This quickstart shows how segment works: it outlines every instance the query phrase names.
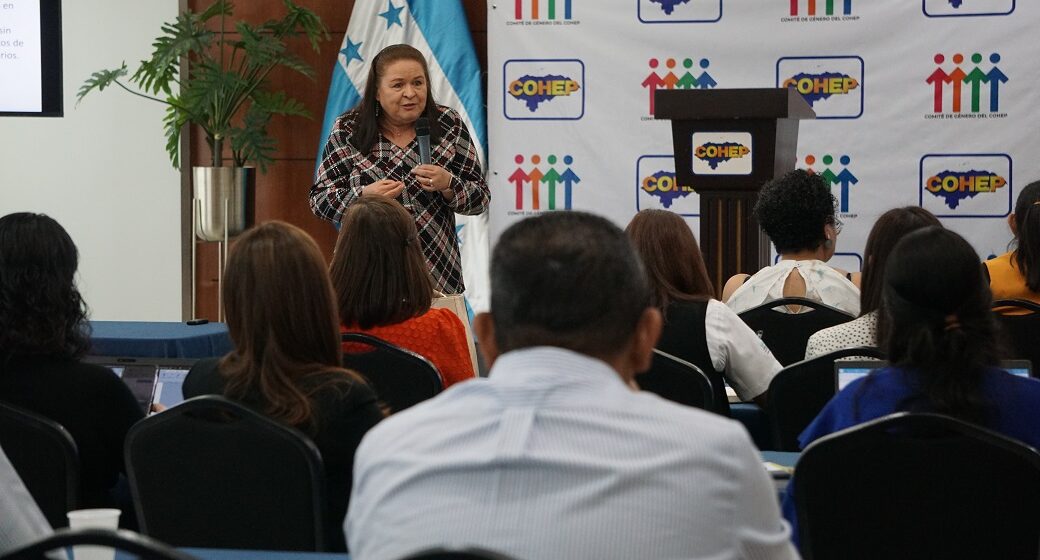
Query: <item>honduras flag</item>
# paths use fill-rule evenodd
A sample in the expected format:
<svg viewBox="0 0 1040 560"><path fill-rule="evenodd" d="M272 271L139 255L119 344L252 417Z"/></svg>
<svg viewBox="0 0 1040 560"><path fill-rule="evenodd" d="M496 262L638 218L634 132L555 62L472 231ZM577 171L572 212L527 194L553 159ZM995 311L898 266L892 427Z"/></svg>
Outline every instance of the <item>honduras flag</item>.
<svg viewBox="0 0 1040 560"><path fill-rule="evenodd" d="M481 74L461 0L358 0L354 6L333 73L325 114L318 155L320 164L321 151L337 117L360 102L372 58L386 46L403 43L413 46L426 56L430 72L430 87L437 102L457 110L466 124L482 163L486 164L486 115L481 86ZM467 301L473 310L482 311L490 308L488 216L486 212L478 216L456 216Z"/></svg>

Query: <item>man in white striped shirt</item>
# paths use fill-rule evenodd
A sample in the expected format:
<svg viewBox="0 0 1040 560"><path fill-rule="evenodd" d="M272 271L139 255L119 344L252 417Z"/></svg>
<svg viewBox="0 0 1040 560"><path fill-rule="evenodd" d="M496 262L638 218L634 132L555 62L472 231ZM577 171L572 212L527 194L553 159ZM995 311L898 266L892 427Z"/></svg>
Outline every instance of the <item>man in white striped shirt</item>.
<svg viewBox="0 0 1040 560"><path fill-rule="evenodd" d="M598 559L797 559L779 510L775 491L744 428L730 419L675 404L631 388L635 373L647 369L661 326L661 315L651 304L646 274L621 230L605 219L579 212L558 212L523 220L501 236L492 258L492 312L477 317L475 328L492 369L488 378L459 383L437 397L390 417L367 433L356 454L353 492L344 528L355 560L394 560L431 547L488 549L519 559L591 558Z"/></svg>

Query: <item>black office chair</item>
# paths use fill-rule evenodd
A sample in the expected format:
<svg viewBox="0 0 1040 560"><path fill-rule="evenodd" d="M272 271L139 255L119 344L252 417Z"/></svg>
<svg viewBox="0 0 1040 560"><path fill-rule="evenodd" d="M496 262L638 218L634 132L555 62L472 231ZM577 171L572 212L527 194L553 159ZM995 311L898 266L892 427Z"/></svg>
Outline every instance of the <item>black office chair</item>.
<svg viewBox="0 0 1040 560"><path fill-rule="evenodd" d="M1012 359L1029 359L1033 365L1033 377L1040 377L1040 372L1036 371L1040 363L1040 305L1029 300L1008 299L993 301L992 307L998 323L1006 335L1008 355L1006 357ZM1014 315L1005 315L1000 312L1006 310L1025 311L1029 313Z"/></svg>
<svg viewBox="0 0 1040 560"><path fill-rule="evenodd" d="M344 352L343 361L345 367L355 370L367 379L379 397L394 413L435 396L443 389L443 379L436 367L428 360L420 355L392 344L373 336L357 333L343 333L342 342L359 343L372 349L359 352Z"/></svg>
<svg viewBox="0 0 1040 560"><path fill-rule="evenodd" d="M897 413L824 437L810 445L799 459L793 483L803 559L888 560L934 558L1039 558L1040 541L1040 456L1035 449L991 431L941 415Z"/></svg>
<svg viewBox="0 0 1040 560"><path fill-rule="evenodd" d="M12 405L0 402L0 445L13 466L52 527L68 527L66 512L77 509L80 486L80 466L77 447L70 433L61 425L47 418Z"/></svg>
<svg viewBox="0 0 1040 560"><path fill-rule="evenodd" d="M770 382L767 399L767 411L773 436L773 449L780 451L799 451L798 437L819 413L836 392L834 363L841 358L860 357L884 360L885 354L875 347L858 347L840 350L795 363L783 368Z"/></svg>
<svg viewBox="0 0 1040 560"><path fill-rule="evenodd" d="M494 552L477 548L457 549L436 548L409 555L401 560L513 560L512 557L507 556Z"/></svg>
<svg viewBox="0 0 1040 560"><path fill-rule="evenodd" d="M195 557L143 535L125 530L84 529L76 530L62 529L43 539L0 556L0 560L44 560L50 557L46 553L60 550L66 547L84 545L92 545L103 546L126 552L135 557L146 559L171 560L196 560Z"/></svg>
<svg viewBox="0 0 1040 560"><path fill-rule="evenodd" d="M720 412L715 405L711 382L706 374L695 365L654 348L652 364L649 370L636 376L636 382L642 390L650 392L677 403L714 412Z"/></svg>
<svg viewBox="0 0 1040 560"><path fill-rule="evenodd" d="M804 358L806 346L810 336L820 330L853 320L855 317L835 308L817 301L795 297L788 297L771 301L743 312L738 315L750 328L756 332L780 363L785 366L799 361ZM797 313L792 313L777 309L785 306L800 306L811 310Z"/></svg>
<svg viewBox="0 0 1040 560"><path fill-rule="evenodd" d="M200 396L138 422L128 433L125 448L128 476L141 532L178 547L319 551L327 550L326 500L325 477L321 456L314 444L300 432L220 396Z"/></svg>

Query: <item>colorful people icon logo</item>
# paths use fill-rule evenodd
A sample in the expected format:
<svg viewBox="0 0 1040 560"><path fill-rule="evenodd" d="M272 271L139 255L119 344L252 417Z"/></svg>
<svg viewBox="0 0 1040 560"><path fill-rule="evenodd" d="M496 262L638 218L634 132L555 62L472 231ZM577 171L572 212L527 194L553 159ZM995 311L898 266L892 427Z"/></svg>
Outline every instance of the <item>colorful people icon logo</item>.
<svg viewBox="0 0 1040 560"><path fill-rule="evenodd" d="M956 65L952 71L947 72L942 66L946 61L946 57L940 53L934 55L933 60L937 67L924 82L933 86L933 113L940 113L944 111L945 92L950 91L950 110L954 113L960 113L962 109L962 98L965 88L970 92L970 112L975 113L981 112L981 100L984 89L982 84L989 84L989 111L994 113L999 112L999 97L1001 84L1007 83L1009 79L996 65L1001 59L1000 53L992 53L989 57L989 62L994 65L988 72L984 72L980 66L984 58L981 53L974 53L969 60L975 65L968 73L959 66L966 60L962 53L955 53L950 60ZM970 87L964 88L964 83Z"/></svg>
<svg viewBox="0 0 1040 560"><path fill-rule="evenodd" d="M847 167L851 162L851 158L847 155L843 155L837 160L843 168L837 174L830 168L834 163L834 157L829 154L823 156L820 160L823 165L827 167L820 173L811 167L818 161L813 154L809 154L804 159L807 171L811 173L817 173L831 185L837 185L840 187L839 196L839 211L843 213L848 213L849 209L850 187L858 183L858 179Z"/></svg>
<svg viewBox="0 0 1040 560"><path fill-rule="evenodd" d="M527 172L523 168L525 156L518 154L513 158L518 167L507 179L515 188L515 208L518 212L524 209L524 186L529 184L531 195L531 210L541 210L541 184L546 185L547 205L547 210L557 210L557 195L558 187L562 187L564 200L563 209L570 210L573 206L573 187L580 182L580 177L571 169L574 159L570 154L560 158L554 154L547 156L544 161L550 166L548 171L543 172L539 166L543 161L541 156L536 154L531 156L529 162L536 167ZM556 165L561 162L566 168L561 172L557 169Z"/></svg>
<svg viewBox="0 0 1040 560"><path fill-rule="evenodd" d="M686 58L681 62L685 73L680 77L676 75L677 60L669 57L665 62L667 73L662 77L657 70L661 62L656 58L652 58L647 62L651 71L641 84L643 88L647 89L649 94L649 115L655 115L654 100L654 92L659 89L706 89L715 88L718 84L712 76L706 71L711 62L706 58L700 59L699 65L703 72L698 76L693 75L694 58Z"/></svg>
<svg viewBox="0 0 1040 560"><path fill-rule="evenodd" d="M835 8L835 0L819 0L825 3L824 10L824 14L817 14L817 0L804 0L806 7L806 11L805 15L810 16L822 15L833 16ZM803 0L790 0L790 16L799 16L799 7ZM843 15L851 15L852 11L852 0L843 0L842 5L842 11Z"/></svg>

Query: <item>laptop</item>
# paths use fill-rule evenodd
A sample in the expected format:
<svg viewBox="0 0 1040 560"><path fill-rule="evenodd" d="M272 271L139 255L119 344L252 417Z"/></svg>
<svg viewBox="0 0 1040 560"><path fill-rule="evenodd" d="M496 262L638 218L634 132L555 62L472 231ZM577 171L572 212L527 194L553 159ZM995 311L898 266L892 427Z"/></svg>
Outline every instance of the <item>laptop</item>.
<svg viewBox="0 0 1040 560"><path fill-rule="evenodd" d="M836 390L839 391L854 380L868 375L872 370L887 367L889 362L880 360L850 360L846 361L838 360L834 364ZM1027 360L1003 360L1000 367L1012 375L1029 378L1032 372L1031 362Z"/></svg>
<svg viewBox="0 0 1040 560"><path fill-rule="evenodd" d="M197 360L193 359L135 357L87 356L84 361L107 367L126 384L143 410L150 411L152 404L158 403L170 408L184 400L182 386L188 372Z"/></svg>

